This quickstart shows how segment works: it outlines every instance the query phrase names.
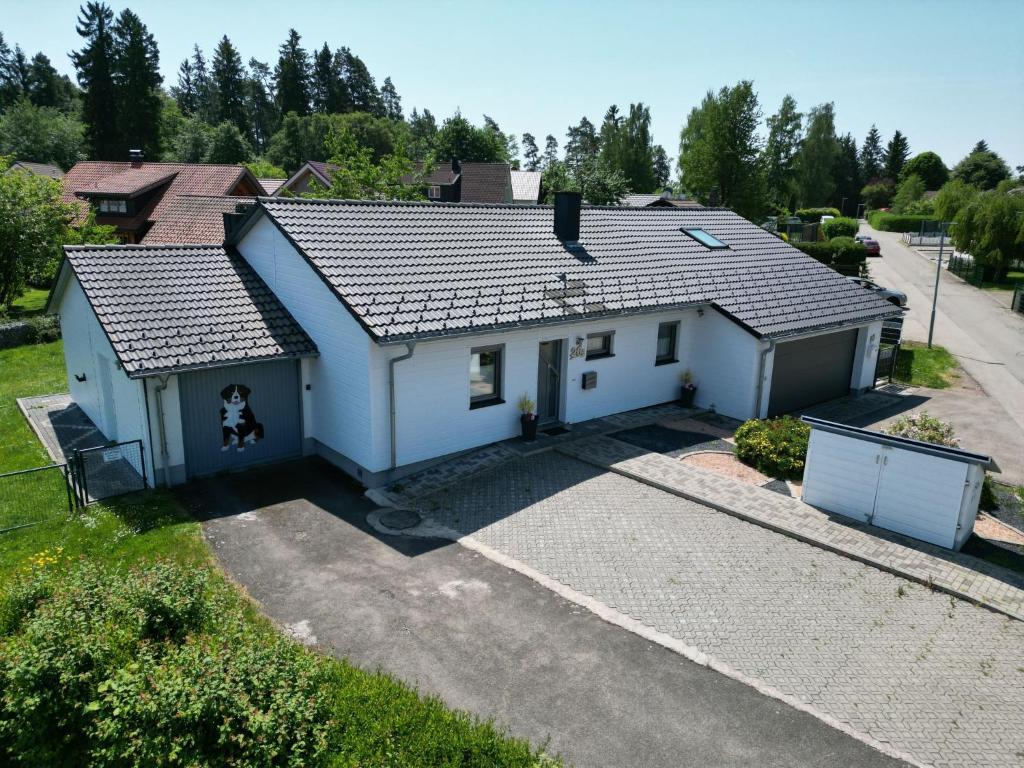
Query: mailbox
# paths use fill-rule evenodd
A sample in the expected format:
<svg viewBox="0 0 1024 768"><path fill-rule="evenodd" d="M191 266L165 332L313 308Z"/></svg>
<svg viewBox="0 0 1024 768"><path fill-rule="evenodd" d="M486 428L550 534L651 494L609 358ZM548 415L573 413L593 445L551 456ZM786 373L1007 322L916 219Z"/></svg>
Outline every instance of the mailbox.
<svg viewBox="0 0 1024 768"><path fill-rule="evenodd" d="M585 390L595 389L597 384L597 371L592 371L582 373L582 388Z"/></svg>

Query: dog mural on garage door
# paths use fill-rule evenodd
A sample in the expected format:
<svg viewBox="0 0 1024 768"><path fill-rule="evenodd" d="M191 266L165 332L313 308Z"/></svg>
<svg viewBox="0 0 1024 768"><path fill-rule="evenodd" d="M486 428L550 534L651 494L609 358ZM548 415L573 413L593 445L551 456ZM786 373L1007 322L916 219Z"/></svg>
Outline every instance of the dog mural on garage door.
<svg viewBox="0 0 1024 768"><path fill-rule="evenodd" d="M248 401L251 391L247 386L240 384L230 384L221 391L223 405L220 410L223 441L221 450L226 452L231 445L236 445L239 452L244 451L246 443L253 444L264 437L263 425L257 421Z"/></svg>

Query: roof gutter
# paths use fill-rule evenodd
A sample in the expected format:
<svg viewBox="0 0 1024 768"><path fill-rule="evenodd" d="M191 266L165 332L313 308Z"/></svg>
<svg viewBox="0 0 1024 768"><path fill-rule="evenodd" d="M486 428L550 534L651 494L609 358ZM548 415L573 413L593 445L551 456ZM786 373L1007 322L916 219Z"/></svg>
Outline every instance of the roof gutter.
<svg viewBox="0 0 1024 768"><path fill-rule="evenodd" d="M390 468L394 470L397 466L397 420L395 374L395 367L397 363L411 358L415 352L416 341L406 342L407 353L389 359L389 411L390 433Z"/></svg>
<svg viewBox="0 0 1024 768"><path fill-rule="evenodd" d="M763 396L766 363L769 353L773 353L776 346L776 339L767 339L767 344L761 351L759 363L758 375L755 398L753 406L753 414L752 418L759 419L761 414L761 404Z"/></svg>

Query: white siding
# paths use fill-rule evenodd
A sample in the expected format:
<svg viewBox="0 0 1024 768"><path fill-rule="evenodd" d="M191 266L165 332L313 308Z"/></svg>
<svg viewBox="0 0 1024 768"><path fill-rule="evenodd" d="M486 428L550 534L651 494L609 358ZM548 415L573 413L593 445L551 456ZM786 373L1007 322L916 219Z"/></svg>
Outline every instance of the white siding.
<svg viewBox="0 0 1024 768"><path fill-rule="evenodd" d="M690 367L698 387L695 403L699 407L713 409L717 412L741 420L745 420L756 416L754 406L760 357L763 343L721 313L709 308L696 321L685 328L689 333ZM772 378L769 364L765 371L767 382Z"/></svg>
<svg viewBox="0 0 1024 768"><path fill-rule="evenodd" d="M177 375L168 375L167 386L160 395L163 408L165 436L167 446L169 467L180 467L177 479L184 480L184 467L185 461L181 414ZM156 378L148 378L146 386L149 400L150 432L152 443L150 453L155 471L153 477L160 483L164 483L162 448L160 444L160 430L158 422L157 388L161 382ZM172 475L171 482L177 481Z"/></svg>
<svg viewBox="0 0 1024 768"><path fill-rule="evenodd" d="M315 439L363 466L373 469L383 441L386 452L387 431L371 430L375 407L381 407L381 401L371 402L369 361L372 340L272 222L262 217L246 235L238 246L238 250L317 344L321 356L308 362L306 383L310 384L311 390L302 394L311 401L303 407L308 429L304 435ZM384 399L385 417L388 403Z"/></svg>
<svg viewBox="0 0 1024 768"><path fill-rule="evenodd" d="M874 385L875 372L880 343L882 327L882 320L859 329L851 383L851 390L858 392L866 391Z"/></svg>

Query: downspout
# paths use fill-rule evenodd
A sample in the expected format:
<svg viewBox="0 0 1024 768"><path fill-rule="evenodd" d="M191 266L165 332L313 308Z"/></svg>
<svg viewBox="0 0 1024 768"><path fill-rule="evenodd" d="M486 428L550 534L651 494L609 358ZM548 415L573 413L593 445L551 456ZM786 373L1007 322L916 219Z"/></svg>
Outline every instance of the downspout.
<svg viewBox="0 0 1024 768"><path fill-rule="evenodd" d="M389 359L389 394L390 416L390 468L395 469L397 465L397 420L395 374L395 364L402 361L409 359L414 355L416 341L406 342L407 353Z"/></svg>
<svg viewBox="0 0 1024 768"><path fill-rule="evenodd" d="M167 487L170 487L169 454L167 444L162 397L162 393L167 387L169 375L165 374L157 377L159 383L154 388L156 404L158 431L164 482Z"/></svg>
<svg viewBox="0 0 1024 768"><path fill-rule="evenodd" d="M768 354L773 352L776 346L776 341L769 338L767 346L762 349L760 355L759 368L753 412L753 418L760 418L762 397L764 389L764 382L766 363Z"/></svg>

